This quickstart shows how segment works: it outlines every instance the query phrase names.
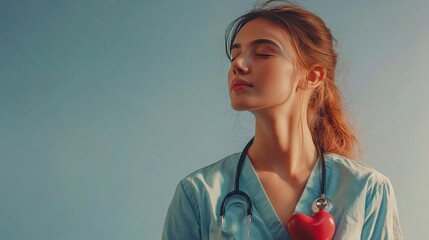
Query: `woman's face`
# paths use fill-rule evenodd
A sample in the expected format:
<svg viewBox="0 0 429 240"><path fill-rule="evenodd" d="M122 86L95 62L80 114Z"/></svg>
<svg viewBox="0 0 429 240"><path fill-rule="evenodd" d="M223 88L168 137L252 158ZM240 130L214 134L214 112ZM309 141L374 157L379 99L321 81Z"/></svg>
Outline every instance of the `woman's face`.
<svg viewBox="0 0 429 240"><path fill-rule="evenodd" d="M228 73L228 82L230 98L232 107L236 110L248 110L252 112L259 110L276 108L292 104L296 96L296 90L299 84L295 69L294 60L296 57L296 53L286 32L276 25L265 19L257 18L245 24L239 32L231 49L232 60L230 69Z"/></svg>

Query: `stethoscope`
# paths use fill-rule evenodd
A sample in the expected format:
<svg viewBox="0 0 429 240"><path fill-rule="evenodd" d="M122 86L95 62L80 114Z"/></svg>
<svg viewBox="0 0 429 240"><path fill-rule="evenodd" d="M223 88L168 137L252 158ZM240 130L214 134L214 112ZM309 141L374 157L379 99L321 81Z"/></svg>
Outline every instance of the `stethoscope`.
<svg viewBox="0 0 429 240"><path fill-rule="evenodd" d="M237 165L235 176L234 185L234 190L228 193L224 198L221 204L220 210L220 214L218 228L218 240L221 240L222 232L223 219L225 215L226 209L226 205L229 199L234 196L240 196L244 199L247 204L247 221L246 236L246 240L248 240L250 236L250 230L251 220L253 212L253 205L249 195L239 189L239 181L242 167L246 158L248 150L254 141L254 136L247 144L243 150L240 156L239 161ZM323 210L328 212L332 209L333 205L331 201L326 197L326 168L324 156L319 147L316 145L319 153L321 156L322 172L321 193L320 197L315 200L312 205L312 209L315 213L318 211Z"/></svg>

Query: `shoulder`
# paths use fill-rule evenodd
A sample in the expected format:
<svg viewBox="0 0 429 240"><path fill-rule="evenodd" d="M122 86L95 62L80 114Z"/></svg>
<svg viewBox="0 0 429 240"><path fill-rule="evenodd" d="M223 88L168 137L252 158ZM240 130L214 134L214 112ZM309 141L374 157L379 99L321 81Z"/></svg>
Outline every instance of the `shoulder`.
<svg viewBox="0 0 429 240"><path fill-rule="evenodd" d="M199 169L191 173L182 179L179 184L181 184L184 190L190 190L190 188L197 189L215 187L215 185L225 181L229 181L229 179L234 177L236 167L241 153L234 153L220 160L209 165Z"/></svg>
<svg viewBox="0 0 429 240"><path fill-rule="evenodd" d="M387 184L390 185L389 179L384 175L373 168L355 160L352 160L343 156L332 153L326 153L325 156L327 171L330 171L331 175L338 178L341 182L348 181L355 183L361 183L367 187L376 187Z"/></svg>
<svg viewBox="0 0 429 240"><path fill-rule="evenodd" d="M360 162L332 153L325 153L325 157L327 172L327 180L330 182L327 185L336 207L333 211L336 217L338 225L343 226L344 231L336 233L342 237L356 235L355 229L360 230L361 239L403 239L401 231L393 188L388 177L387 177L376 170ZM353 222L353 227L348 226Z"/></svg>

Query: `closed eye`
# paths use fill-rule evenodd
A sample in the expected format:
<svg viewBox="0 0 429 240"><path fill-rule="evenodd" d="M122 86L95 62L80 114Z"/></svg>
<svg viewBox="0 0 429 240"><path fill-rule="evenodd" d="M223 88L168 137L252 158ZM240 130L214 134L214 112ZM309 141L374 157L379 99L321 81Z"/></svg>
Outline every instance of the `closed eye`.
<svg viewBox="0 0 429 240"><path fill-rule="evenodd" d="M273 55L268 54L255 54L256 56L263 57L269 57Z"/></svg>
<svg viewBox="0 0 429 240"><path fill-rule="evenodd" d="M255 56L262 57L263 58L267 58L272 56L274 55L268 54L255 54ZM232 62L237 58L230 58L230 62Z"/></svg>

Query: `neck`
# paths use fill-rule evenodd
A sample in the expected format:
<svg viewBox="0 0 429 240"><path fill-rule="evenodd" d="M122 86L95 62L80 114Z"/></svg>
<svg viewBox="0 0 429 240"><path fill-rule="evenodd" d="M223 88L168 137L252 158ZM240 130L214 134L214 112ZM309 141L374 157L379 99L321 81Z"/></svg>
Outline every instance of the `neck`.
<svg viewBox="0 0 429 240"><path fill-rule="evenodd" d="M305 172L311 172L318 156L318 152L312 138L305 114L297 114L286 117L279 117L255 114L256 119L255 134L255 139L248 153L254 167L257 172L273 172L284 178L289 178Z"/></svg>

